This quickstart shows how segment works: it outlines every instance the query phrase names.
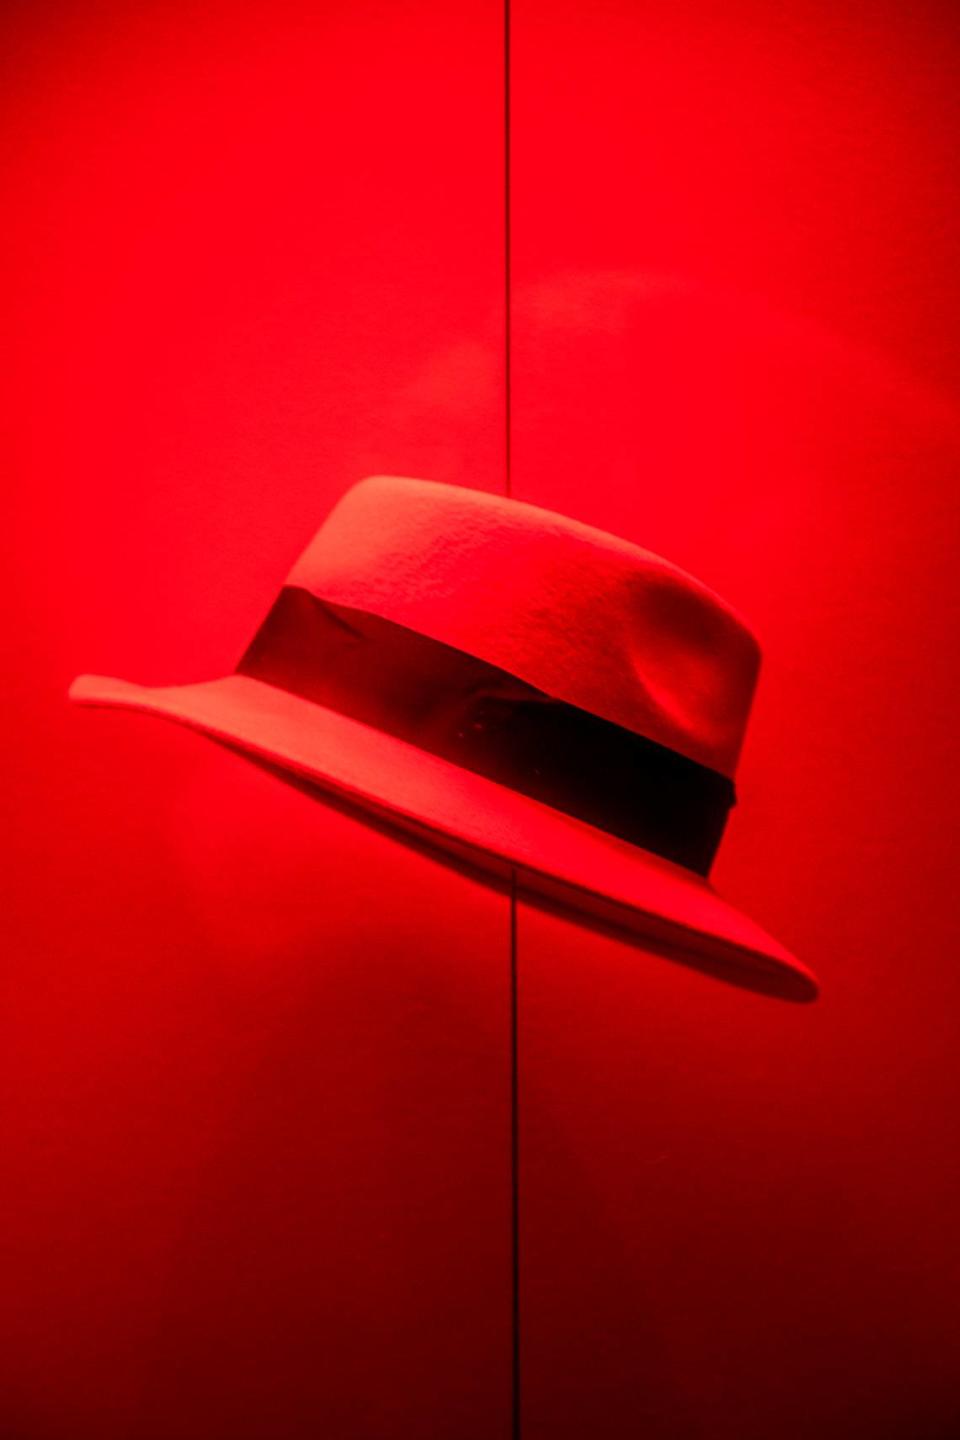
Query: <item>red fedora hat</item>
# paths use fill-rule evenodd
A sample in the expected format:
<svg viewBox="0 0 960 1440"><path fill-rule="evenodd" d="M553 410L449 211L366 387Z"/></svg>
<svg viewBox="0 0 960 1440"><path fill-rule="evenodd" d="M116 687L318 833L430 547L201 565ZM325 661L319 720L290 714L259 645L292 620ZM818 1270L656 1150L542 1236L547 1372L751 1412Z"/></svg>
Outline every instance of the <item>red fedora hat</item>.
<svg viewBox="0 0 960 1440"><path fill-rule="evenodd" d="M380 476L359 482L340 500L299 560L233 675L161 689L88 674L76 679L69 694L79 703L130 708L178 720L500 875L514 871L521 888L634 934L734 980L800 999L814 998L817 980L788 951L714 891L707 876L734 798L734 776L759 667L759 645L739 617L711 591L674 566L629 542L523 502L429 481Z"/></svg>

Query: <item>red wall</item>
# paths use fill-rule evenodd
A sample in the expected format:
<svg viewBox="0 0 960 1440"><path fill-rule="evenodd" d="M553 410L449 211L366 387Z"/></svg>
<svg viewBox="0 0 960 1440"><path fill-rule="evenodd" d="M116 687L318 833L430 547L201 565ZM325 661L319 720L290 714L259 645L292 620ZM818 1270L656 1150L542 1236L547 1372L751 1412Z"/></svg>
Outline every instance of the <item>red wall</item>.
<svg viewBox="0 0 960 1440"><path fill-rule="evenodd" d="M80 669L174 682L230 670L296 555L349 482L378 470L500 489L504 486L503 15L499 4L75 5L49 2L4 13L5 264L10 298L7 811L0 1057L2 1088L0 1432L17 1440L502 1436L511 1433L509 914L505 895L303 796L188 732L136 717L70 711L63 691ZM545 4L512 0L512 479L514 493L624 534L699 574L752 618L767 654L732 824L714 878L821 975L822 1000L799 1008L732 988L523 904L519 917L521 1371L523 1436L941 1439L958 1430L955 885L958 398L957 22L936 6Z"/></svg>

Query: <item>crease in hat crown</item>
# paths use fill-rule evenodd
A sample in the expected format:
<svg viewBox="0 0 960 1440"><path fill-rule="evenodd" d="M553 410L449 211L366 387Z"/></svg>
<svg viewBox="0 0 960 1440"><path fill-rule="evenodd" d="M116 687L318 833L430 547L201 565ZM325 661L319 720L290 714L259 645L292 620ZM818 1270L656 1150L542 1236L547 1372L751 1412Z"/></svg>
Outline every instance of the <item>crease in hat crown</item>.
<svg viewBox="0 0 960 1440"><path fill-rule="evenodd" d="M759 667L759 647L743 620L713 592L675 566L627 541L522 502L445 484L399 477L370 477L348 490L294 566L286 583L331 604L363 610L483 660L546 694L634 731L733 778ZM715 892L707 878L598 827L319 702L285 683L283 662L272 681L244 672L242 660L237 673L186 685L153 687L104 676L78 676L69 693L80 704L119 706L176 720L384 818L419 840L442 845L500 875L507 864L531 893L624 928L708 970L787 998L814 999L817 980L782 945ZM307 646L296 651L297 666L328 663ZM257 638L269 660L273 637L269 615Z"/></svg>
<svg viewBox="0 0 960 1440"><path fill-rule="evenodd" d="M761 662L758 642L737 614L707 587L663 558L606 532L517 500L431 481L375 475L357 483L343 496L291 570L286 582L328 601L365 610L495 665L559 700L594 713L733 777Z"/></svg>

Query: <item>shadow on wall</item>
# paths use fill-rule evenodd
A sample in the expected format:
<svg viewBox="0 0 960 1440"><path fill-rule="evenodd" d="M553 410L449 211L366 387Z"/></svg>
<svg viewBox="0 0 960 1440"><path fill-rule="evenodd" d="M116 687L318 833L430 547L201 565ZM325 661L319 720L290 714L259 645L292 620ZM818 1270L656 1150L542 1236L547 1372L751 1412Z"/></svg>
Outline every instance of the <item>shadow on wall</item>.
<svg viewBox="0 0 960 1440"><path fill-rule="evenodd" d="M516 290L513 298L512 371L514 494L532 499L544 484L564 501L553 506L592 523L622 496L633 506L638 488L644 492L644 525L658 526L676 506L678 487L686 487L701 512L698 523L728 541L732 523L741 521L737 502L756 502L758 474L766 475L770 504L781 497L789 478L802 478L807 496L820 493L835 465L824 445L828 439L842 447L845 427L832 424L850 403L882 409L891 420L960 450L960 413L953 398L900 367L892 358L807 316L779 310L761 294L725 291L689 276L612 271L559 274ZM480 334L434 354L398 393L381 418L395 473L402 473L401 457L415 449L423 462L423 436L432 436L432 478L462 484L486 484L461 442L474 420L485 425L502 383L504 339L499 313ZM356 475L383 467L384 445L356 450Z"/></svg>

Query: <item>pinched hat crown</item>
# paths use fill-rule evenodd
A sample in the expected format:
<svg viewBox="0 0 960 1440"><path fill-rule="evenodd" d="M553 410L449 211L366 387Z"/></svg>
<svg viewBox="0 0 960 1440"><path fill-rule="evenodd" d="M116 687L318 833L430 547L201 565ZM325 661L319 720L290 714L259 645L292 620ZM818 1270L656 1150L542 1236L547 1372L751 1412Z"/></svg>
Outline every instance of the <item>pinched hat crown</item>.
<svg viewBox="0 0 960 1440"><path fill-rule="evenodd" d="M143 710L185 723L432 848L439 846L535 895L637 935L758 988L809 1000L817 981L783 946L715 892L707 879L736 794L733 779L759 666L759 646L738 616L712 592L667 561L608 534L522 502L429 481L375 476L349 489L294 567L232 674L190 684L155 688L104 676L79 676L70 689L75 701Z"/></svg>
<svg viewBox="0 0 960 1440"><path fill-rule="evenodd" d="M286 583L331 604L368 612L499 668L549 696L638 734L732 779L759 670L760 653L756 640L735 613L705 586L658 556L602 531L516 500L428 481L375 476L357 484L341 499L291 572Z"/></svg>

